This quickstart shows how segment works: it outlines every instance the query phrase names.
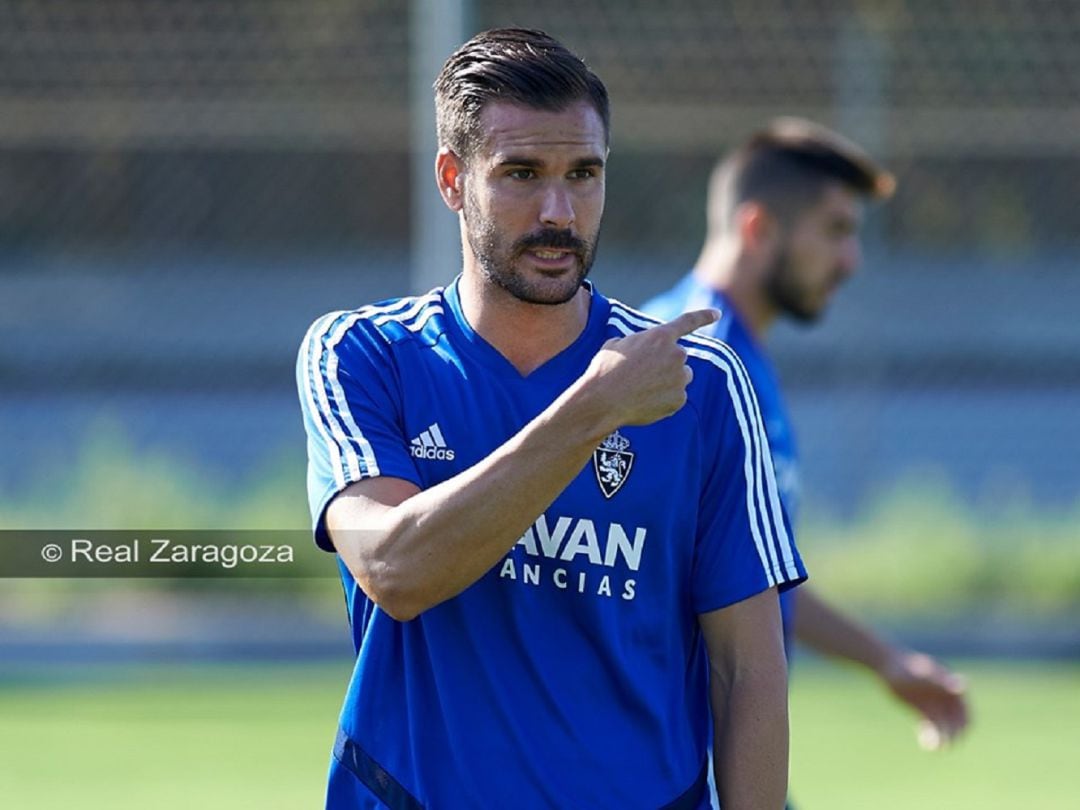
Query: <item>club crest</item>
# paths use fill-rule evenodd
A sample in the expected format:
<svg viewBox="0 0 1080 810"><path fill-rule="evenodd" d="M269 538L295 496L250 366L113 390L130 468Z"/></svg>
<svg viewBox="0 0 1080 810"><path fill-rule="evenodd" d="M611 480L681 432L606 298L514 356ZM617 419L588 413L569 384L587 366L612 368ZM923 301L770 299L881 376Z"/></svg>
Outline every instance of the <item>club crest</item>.
<svg viewBox="0 0 1080 810"><path fill-rule="evenodd" d="M616 430L604 439L600 446L594 451L593 458L594 468L599 486L606 499L611 499L626 482L632 468L635 455L630 449L630 441Z"/></svg>

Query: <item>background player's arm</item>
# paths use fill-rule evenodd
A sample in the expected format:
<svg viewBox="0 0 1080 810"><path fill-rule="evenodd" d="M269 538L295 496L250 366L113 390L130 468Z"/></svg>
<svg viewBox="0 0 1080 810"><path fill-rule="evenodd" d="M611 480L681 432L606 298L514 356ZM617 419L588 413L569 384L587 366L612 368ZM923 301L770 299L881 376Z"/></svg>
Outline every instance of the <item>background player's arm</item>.
<svg viewBox="0 0 1080 810"><path fill-rule="evenodd" d="M500 560L522 534L580 471L604 437L622 425L650 423L677 411L685 402L690 375L678 338L715 320L714 310L687 313L671 322L606 344L583 375L534 420L485 459L452 478L424 491L401 479L374 478L351 484L330 503L325 516L327 531L335 547L365 593L393 617L404 621L464 590Z"/></svg>
<svg viewBox="0 0 1080 810"><path fill-rule="evenodd" d="M966 683L962 677L950 671L930 656L890 644L866 626L828 604L813 589L804 586L798 590L794 626L796 639L819 653L860 664L878 676L894 695L921 715L926 723L919 740L928 747L935 747L950 740L962 731L968 723L968 713L965 699Z"/></svg>
<svg viewBox="0 0 1080 810"><path fill-rule="evenodd" d="M788 753L787 674L781 618L776 589L772 588L727 607L700 615L700 621L709 654L711 702L714 727L713 762L718 795L724 810L778 810L784 806L787 791Z"/></svg>

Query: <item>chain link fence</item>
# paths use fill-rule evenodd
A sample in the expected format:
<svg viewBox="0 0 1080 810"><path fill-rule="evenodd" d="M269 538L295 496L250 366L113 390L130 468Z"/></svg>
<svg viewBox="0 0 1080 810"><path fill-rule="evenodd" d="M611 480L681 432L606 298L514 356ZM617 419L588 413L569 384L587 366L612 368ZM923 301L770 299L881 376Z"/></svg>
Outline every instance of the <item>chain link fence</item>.
<svg viewBox="0 0 1080 810"><path fill-rule="evenodd" d="M614 103L608 205L596 275L602 290L635 304L674 281L693 262L704 233L704 192L709 169L722 150L777 114L807 115L855 137L899 175L899 195L869 217L865 270L838 299L827 322L811 331L780 329L773 344L804 446L808 506L850 512L903 479L933 473L974 505L1021 499L1037 505L1071 505L1080 493L1080 382L1077 253L1080 243L1080 4L1066 0L997 0L979 3L742 0L663 3L604 0L475 0L464 5L470 31L510 24L545 28L581 54L607 83ZM412 235L410 45L420 4L379 0L186 0L0 0L0 391L0 490L15 498L30 471L54 471L104 419L118 423L136 445L163 449L238 477L283 451L303 473L302 437L292 387L292 361L305 327L316 314L409 290Z"/></svg>

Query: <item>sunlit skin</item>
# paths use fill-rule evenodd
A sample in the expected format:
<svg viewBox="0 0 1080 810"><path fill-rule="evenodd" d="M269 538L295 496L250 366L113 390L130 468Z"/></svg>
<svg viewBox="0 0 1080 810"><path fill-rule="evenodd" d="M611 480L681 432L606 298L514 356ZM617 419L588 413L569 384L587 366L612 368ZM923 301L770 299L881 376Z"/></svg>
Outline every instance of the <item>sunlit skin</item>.
<svg viewBox="0 0 1080 810"><path fill-rule="evenodd" d="M581 287L594 258L605 198L606 138L601 118L590 103L582 101L556 112L507 103L488 103L480 117L484 139L473 155L463 158L444 148L437 157L436 172L441 194L449 207L460 214L463 250L462 301L465 315L476 331L526 374L572 343L586 326L589 294Z"/></svg>

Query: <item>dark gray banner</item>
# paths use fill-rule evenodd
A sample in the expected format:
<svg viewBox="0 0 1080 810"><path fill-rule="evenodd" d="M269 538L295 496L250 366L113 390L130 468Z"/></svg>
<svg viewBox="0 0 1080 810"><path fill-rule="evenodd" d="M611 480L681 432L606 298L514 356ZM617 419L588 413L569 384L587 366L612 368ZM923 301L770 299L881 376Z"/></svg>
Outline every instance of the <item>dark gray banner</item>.
<svg viewBox="0 0 1080 810"><path fill-rule="evenodd" d="M96 531L62 530L0 530L0 578L261 578L336 577L338 570L333 556L316 548L310 532L303 530L179 530L148 529Z"/></svg>

